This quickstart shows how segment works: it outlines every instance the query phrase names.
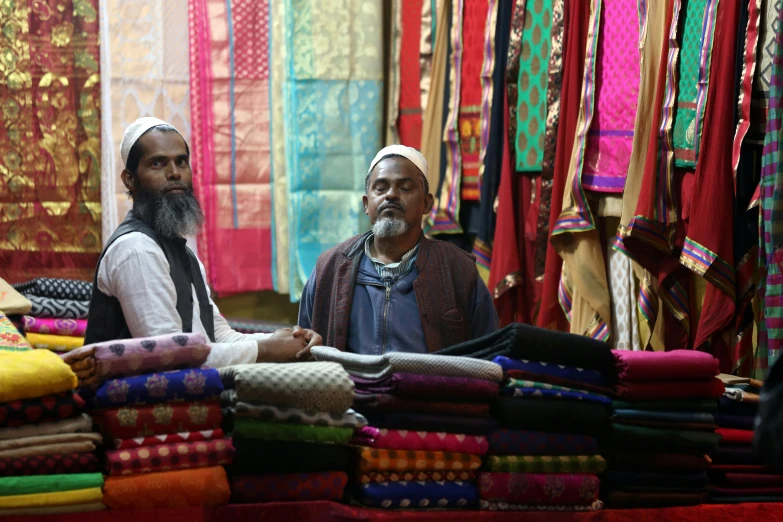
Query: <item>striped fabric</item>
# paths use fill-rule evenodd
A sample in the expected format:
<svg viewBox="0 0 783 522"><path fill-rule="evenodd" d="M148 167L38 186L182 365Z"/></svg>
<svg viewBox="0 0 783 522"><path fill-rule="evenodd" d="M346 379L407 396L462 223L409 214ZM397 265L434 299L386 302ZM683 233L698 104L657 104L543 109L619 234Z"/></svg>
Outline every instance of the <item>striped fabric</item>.
<svg viewBox="0 0 783 522"><path fill-rule="evenodd" d="M416 261L418 256L419 244L404 254L399 262L387 264L385 264L374 257L371 252L371 247L374 237L371 233L366 239L364 245L364 253L372 262L376 271L380 277L395 280L408 274Z"/></svg>

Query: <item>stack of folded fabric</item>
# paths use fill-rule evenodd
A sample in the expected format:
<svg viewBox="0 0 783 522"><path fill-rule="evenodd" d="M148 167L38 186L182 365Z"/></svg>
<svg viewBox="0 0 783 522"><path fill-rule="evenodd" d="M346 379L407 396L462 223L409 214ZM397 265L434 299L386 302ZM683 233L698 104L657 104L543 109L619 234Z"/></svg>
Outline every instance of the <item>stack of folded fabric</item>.
<svg viewBox="0 0 783 522"><path fill-rule="evenodd" d="M65 352L83 346L86 322L93 285L89 282L65 279L39 278L28 282L14 285L15 289L25 295L32 305L30 312L23 319L25 335L34 348L47 349L59 352Z"/></svg>
<svg viewBox="0 0 783 522"><path fill-rule="evenodd" d="M697 505L705 501L708 481L706 471L710 460L708 455L716 449L720 437L714 432L717 428L714 417L718 399L724 391L723 383L718 379L718 361L709 354L695 351L678 350L669 352L614 352L619 374L611 435L604 453L609 465L604 480L609 508L624 508Z"/></svg>
<svg viewBox="0 0 783 522"><path fill-rule="evenodd" d="M23 314L29 313L32 307L30 301L18 292L4 280L0 277L0 350L10 351L31 350L30 344L23 335L23 330L22 322Z"/></svg>
<svg viewBox="0 0 783 522"><path fill-rule="evenodd" d="M717 431L721 438L717 451L713 455L713 462L709 469L711 499L711 503L774 502L783 502L783 475L768 469L754 451L753 444L753 422L759 406L759 394L763 386L761 381L721 374L720 377L726 387L724 394L720 399L716 419L719 427Z"/></svg>
<svg viewBox="0 0 783 522"><path fill-rule="evenodd" d="M57 355L45 350L28 350L13 352L0 352L0 516L11 515L94 511L104 509L102 492L103 478L99 471L99 461L96 450L101 441L100 434L94 433L92 419L84 413L85 401L73 392L78 380L71 370Z"/></svg>
<svg viewBox="0 0 783 522"><path fill-rule="evenodd" d="M315 362L286 364L250 364L227 367L219 371L226 390L221 397L227 416L233 420L232 438L237 451L235 460L229 471L233 502L243 503L250 502L324 500L338 501L342 499L347 480L347 472L352 466L352 450L347 446L355 429L366 426L366 419L350 409L353 393L353 383L340 365L332 363Z"/></svg>
<svg viewBox="0 0 783 522"><path fill-rule="evenodd" d="M312 352L317 359L338 362L347 370L356 386L354 408L367 416L370 426L357 430L353 441L355 445L361 446L356 484L358 500L365 505L384 508L475 507L478 501L475 474L488 447L487 436L497 424L490 415L490 403L496 398L502 375L501 368L492 362L460 357L399 353L391 353L380 356L366 356L341 352L333 348L315 347Z"/></svg>

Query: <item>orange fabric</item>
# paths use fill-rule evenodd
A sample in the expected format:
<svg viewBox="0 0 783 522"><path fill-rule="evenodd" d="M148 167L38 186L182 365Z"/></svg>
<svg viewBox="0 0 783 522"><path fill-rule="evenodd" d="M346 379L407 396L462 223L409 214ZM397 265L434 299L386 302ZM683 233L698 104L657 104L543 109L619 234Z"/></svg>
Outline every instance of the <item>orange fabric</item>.
<svg viewBox="0 0 783 522"><path fill-rule="evenodd" d="M227 504L230 497L230 490L224 467L209 467L189 470L152 473L123 477L108 477L105 482L103 503L113 510L130 509L151 509L185 507L212 506Z"/></svg>

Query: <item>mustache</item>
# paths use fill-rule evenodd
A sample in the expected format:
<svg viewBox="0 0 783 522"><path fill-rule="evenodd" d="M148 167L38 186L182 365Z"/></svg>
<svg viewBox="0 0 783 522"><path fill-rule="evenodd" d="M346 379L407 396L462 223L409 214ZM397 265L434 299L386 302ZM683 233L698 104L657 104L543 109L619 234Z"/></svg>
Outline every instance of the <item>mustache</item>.
<svg viewBox="0 0 783 522"><path fill-rule="evenodd" d="M378 212L382 212L387 209L390 208L394 208L404 212L405 210L404 206L402 204L396 203L386 203L380 207Z"/></svg>
<svg viewBox="0 0 783 522"><path fill-rule="evenodd" d="M172 190L179 189L185 192L192 192L192 188L184 183L179 183L175 182L166 186L162 191L163 194L167 193Z"/></svg>

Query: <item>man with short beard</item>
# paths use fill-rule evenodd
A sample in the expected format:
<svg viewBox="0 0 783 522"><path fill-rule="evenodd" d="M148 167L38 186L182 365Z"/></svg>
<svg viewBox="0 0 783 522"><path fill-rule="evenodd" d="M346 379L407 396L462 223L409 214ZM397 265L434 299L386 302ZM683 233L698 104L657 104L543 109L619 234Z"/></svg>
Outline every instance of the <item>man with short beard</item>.
<svg viewBox="0 0 783 522"><path fill-rule="evenodd" d="M207 293L204 267L187 246L185 237L195 234L203 224L203 213L193 193L189 146L174 127L156 118L141 118L128 127L122 140L121 153L125 166L121 178L134 204L131 211L106 244L98 263L88 317L85 344L125 338L148 337L181 332L201 332L210 340L211 351L205 365L217 367L256 362L286 362L308 359L310 347L323 343L321 337L311 330L298 327L279 330L272 334L245 335L232 330Z"/></svg>
<svg viewBox="0 0 783 522"><path fill-rule="evenodd" d="M362 354L381 354L393 351L428 353L488 334L498 328L498 317L488 290L478 274L474 257L449 243L425 238L421 228L421 218L432 210L434 199L429 190L426 159L416 149L394 144L380 151L370 165L365 181L364 209L372 224L371 231L342 243L321 255L304 289L300 305L299 324L307 328L313 328L325 336L327 346Z"/></svg>

